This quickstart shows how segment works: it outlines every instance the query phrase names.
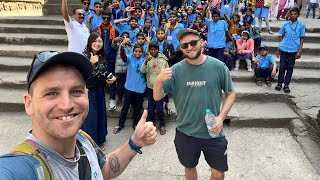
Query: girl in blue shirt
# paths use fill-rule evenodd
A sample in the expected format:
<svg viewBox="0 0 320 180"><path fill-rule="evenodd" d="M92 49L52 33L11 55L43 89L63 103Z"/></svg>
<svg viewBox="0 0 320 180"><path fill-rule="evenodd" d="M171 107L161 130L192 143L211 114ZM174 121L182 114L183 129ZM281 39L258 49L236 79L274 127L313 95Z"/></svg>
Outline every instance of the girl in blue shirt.
<svg viewBox="0 0 320 180"><path fill-rule="evenodd" d="M144 75L142 74L140 70L144 62L144 58L142 56L144 50L142 46L138 44L135 44L132 52L132 48L128 46L125 47L125 53L127 56L127 65L128 63L127 72L127 79L125 85L125 93L124 102L122 107L119 121L118 125L114 128L113 133L116 134L120 132L125 126L125 123L130 104L133 104L134 109L133 114L134 117L132 126L134 130L139 120L140 120L142 109L144 93L146 88L146 83ZM127 44L130 40L126 37L122 42L122 46Z"/></svg>

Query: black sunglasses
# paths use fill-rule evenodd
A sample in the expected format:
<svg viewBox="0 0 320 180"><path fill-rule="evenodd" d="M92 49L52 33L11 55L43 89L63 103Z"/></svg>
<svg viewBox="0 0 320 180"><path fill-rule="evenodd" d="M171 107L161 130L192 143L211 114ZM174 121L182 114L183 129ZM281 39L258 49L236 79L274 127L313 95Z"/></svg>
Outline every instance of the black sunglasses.
<svg viewBox="0 0 320 180"><path fill-rule="evenodd" d="M80 16L84 16L84 13L79 13L76 15Z"/></svg>
<svg viewBox="0 0 320 180"><path fill-rule="evenodd" d="M105 20L111 20L111 17L102 17L104 21Z"/></svg>
<svg viewBox="0 0 320 180"><path fill-rule="evenodd" d="M189 44L193 47L197 45L197 44L200 39L196 40L193 40L188 43L184 43L179 46L183 49L189 48L188 47Z"/></svg>
<svg viewBox="0 0 320 180"><path fill-rule="evenodd" d="M59 52L55 51L44 51L37 53L34 55L34 59L33 60L29 71L27 77L28 85L29 83L29 81L32 76L41 66L41 64L45 63L45 62L53 56L57 54L59 54Z"/></svg>
<svg viewBox="0 0 320 180"><path fill-rule="evenodd" d="M90 5L90 3L88 2L84 2L83 5Z"/></svg>

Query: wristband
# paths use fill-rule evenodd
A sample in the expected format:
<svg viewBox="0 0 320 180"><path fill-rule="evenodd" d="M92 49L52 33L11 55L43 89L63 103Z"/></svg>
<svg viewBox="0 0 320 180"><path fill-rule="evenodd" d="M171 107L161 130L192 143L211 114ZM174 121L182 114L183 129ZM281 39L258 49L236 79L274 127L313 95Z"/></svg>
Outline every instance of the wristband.
<svg viewBox="0 0 320 180"><path fill-rule="evenodd" d="M131 136L129 140L129 144L131 148L131 149L140 154L142 154L141 148L134 144L132 140L132 138Z"/></svg>

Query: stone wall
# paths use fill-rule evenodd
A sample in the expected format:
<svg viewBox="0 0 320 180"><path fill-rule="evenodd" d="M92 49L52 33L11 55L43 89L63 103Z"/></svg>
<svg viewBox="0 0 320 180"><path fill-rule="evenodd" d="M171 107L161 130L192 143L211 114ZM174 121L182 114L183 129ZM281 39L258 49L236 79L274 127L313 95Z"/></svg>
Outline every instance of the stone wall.
<svg viewBox="0 0 320 180"><path fill-rule="evenodd" d="M42 16L42 7L44 3L44 0L0 0L0 16Z"/></svg>

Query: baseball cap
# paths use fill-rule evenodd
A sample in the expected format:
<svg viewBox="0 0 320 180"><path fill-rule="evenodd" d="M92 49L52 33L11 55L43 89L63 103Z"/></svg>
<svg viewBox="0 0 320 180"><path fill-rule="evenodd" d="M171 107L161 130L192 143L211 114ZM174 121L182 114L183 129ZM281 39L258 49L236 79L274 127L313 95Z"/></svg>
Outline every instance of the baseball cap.
<svg viewBox="0 0 320 180"><path fill-rule="evenodd" d="M67 64L75 66L75 68L79 70L83 77L85 81L92 75L92 72L93 68L88 58L85 56L79 53L73 52L61 52L61 53L54 51L41 51L43 52L36 53L33 60L29 71L27 76L27 80L28 90L29 90L32 83L42 71L55 64Z"/></svg>
<svg viewBox="0 0 320 180"><path fill-rule="evenodd" d="M199 35L198 31L188 28L185 29L180 31L177 35L177 39L180 41L181 38L186 34L193 34L199 36L201 39L200 33Z"/></svg>
<svg viewBox="0 0 320 180"><path fill-rule="evenodd" d="M262 44L258 49L259 50L263 49L268 50L268 47L266 45Z"/></svg>

